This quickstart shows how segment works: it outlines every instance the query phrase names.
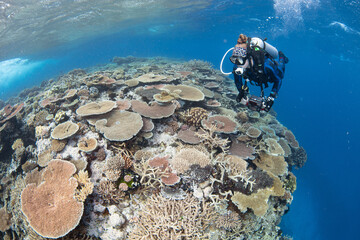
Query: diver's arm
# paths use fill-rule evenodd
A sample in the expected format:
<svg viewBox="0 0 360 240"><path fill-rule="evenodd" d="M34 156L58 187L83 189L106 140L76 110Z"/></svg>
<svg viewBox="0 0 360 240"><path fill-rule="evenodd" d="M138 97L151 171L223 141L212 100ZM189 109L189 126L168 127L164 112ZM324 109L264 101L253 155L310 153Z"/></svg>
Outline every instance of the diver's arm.
<svg viewBox="0 0 360 240"><path fill-rule="evenodd" d="M281 87L282 83L282 79L279 77L275 75L274 83L272 89L270 96L271 96L275 98L276 98Z"/></svg>
<svg viewBox="0 0 360 240"><path fill-rule="evenodd" d="M238 67L238 65L234 64L233 71L235 85L238 91L240 92L242 88L243 83L242 76L235 73L235 71Z"/></svg>

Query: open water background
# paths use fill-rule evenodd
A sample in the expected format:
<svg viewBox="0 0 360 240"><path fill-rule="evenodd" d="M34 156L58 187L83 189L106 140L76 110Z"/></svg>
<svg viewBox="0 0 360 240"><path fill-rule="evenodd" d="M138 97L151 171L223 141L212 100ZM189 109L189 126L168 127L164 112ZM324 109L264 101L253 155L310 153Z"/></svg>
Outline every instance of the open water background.
<svg viewBox="0 0 360 240"><path fill-rule="evenodd" d="M209 61L217 68L224 53L235 44L239 34L244 33L249 36L268 37L268 42L284 52L290 58L280 94L274 106L280 121L294 132L298 140L308 153L308 161L304 168L295 171L298 185L290 211L283 219L281 226L285 233L297 239L359 239L360 190L359 177L360 162L359 153L360 146L359 105L360 76L358 72L360 68L360 1L312 0L298 0L208 1L124 0L120 1L110 0L99 1L85 0L22 0L14 1L0 1L0 99L5 100L27 87L33 86L71 70L108 62L114 56L125 56L132 55L138 57L167 56L186 60L197 59ZM224 69L230 71L232 66L229 62L225 62ZM257 89L253 87L252 92L257 93Z"/></svg>

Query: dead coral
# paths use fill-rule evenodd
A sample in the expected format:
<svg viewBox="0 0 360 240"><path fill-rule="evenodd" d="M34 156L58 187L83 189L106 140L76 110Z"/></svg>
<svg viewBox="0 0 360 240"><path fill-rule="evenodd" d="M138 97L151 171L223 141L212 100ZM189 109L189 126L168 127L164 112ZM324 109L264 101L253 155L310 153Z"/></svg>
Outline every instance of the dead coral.
<svg viewBox="0 0 360 240"><path fill-rule="evenodd" d="M209 237L209 233L207 231L211 225L213 225L218 216L215 210L209 203L203 202L199 203L196 198L189 195L183 200L170 200L165 198L160 195L155 195L148 198L143 202L135 222L135 228L130 234L129 238L133 240L138 239L156 240L161 239L173 240L180 239L205 239Z"/></svg>

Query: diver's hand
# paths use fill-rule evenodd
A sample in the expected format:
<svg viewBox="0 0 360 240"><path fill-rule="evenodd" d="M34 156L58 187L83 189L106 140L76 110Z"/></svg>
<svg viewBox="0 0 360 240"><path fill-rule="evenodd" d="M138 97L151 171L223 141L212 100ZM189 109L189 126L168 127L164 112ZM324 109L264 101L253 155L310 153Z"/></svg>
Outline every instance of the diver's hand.
<svg viewBox="0 0 360 240"><path fill-rule="evenodd" d="M239 75L243 75L244 71L244 68L238 67L239 68L235 69L235 74Z"/></svg>
<svg viewBox="0 0 360 240"><path fill-rule="evenodd" d="M242 100L242 99L247 98L248 93L249 91L249 87L244 85L242 85L241 89L237 97L236 96L236 101L239 102L243 101Z"/></svg>

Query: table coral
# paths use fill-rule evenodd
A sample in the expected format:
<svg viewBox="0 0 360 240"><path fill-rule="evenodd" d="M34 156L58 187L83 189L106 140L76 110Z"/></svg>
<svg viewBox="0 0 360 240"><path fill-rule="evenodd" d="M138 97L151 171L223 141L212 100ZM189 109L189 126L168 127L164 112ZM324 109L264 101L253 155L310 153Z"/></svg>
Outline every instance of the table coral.
<svg viewBox="0 0 360 240"><path fill-rule="evenodd" d="M40 185L30 184L24 189L21 195L21 199L22 211L25 215L30 226L41 236L49 238L56 238L64 236L76 227L79 223L83 213L83 203L79 202L74 198L76 189L78 185L76 179L72 177L76 170L75 166L71 162L60 160L52 160L42 174L42 178L43 182Z"/></svg>

